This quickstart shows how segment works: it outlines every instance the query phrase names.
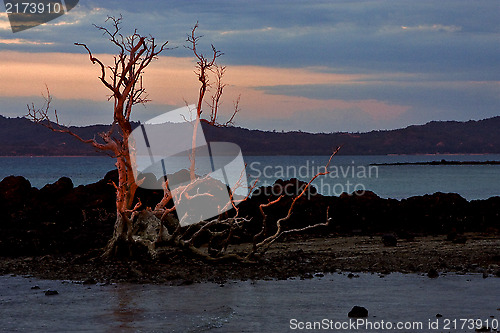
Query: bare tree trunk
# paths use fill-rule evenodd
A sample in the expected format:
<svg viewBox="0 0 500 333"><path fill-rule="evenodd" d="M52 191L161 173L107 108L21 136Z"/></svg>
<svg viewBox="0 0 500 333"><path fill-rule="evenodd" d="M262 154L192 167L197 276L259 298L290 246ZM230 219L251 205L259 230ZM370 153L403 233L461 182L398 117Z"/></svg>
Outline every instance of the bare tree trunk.
<svg viewBox="0 0 500 333"><path fill-rule="evenodd" d="M105 248L104 252L103 257L132 257L132 248L130 240L126 237L127 231L127 223L120 214L117 214L117 218L115 222L114 232L112 237Z"/></svg>
<svg viewBox="0 0 500 333"><path fill-rule="evenodd" d="M124 156L117 158L116 164L118 172L118 184L113 184L116 189L116 220L113 235L105 249L104 256L108 256L123 255L128 256L132 255L131 251L131 246L133 242L132 235L134 214L140 206L133 208L134 197L138 186L135 182L133 171L130 166L130 156L128 148L124 148Z"/></svg>
<svg viewBox="0 0 500 333"><path fill-rule="evenodd" d="M190 178L192 182L196 179L195 169L196 167L195 163L196 155L196 144L198 127L200 123L200 115L201 107L200 102L198 106L200 109L197 110L196 120L193 128L192 143L192 148L190 156Z"/></svg>
<svg viewBox="0 0 500 333"><path fill-rule="evenodd" d="M202 111L202 107L206 92L209 86L209 80L207 71L211 71L214 66L217 67L216 60L222 53L219 51L212 45L212 55L209 59L202 53L197 50L197 47L200 36L196 36L195 32L198 27L198 23L196 23L186 41L191 44L188 48L192 50L197 60L196 73L201 84L199 91L199 94L196 112L196 122L194 126L194 130L192 140L192 150L190 156L190 177L191 181L195 181L195 169L196 147L197 132Z"/></svg>

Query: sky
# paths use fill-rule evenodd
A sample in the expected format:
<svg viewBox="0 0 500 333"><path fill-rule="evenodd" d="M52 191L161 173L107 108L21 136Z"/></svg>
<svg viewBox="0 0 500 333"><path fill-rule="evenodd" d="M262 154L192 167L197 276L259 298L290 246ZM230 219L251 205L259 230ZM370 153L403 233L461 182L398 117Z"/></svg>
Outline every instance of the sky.
<svg viewBox="0 0 500 333"><path fill-rule="evenodd" d="M3 7L0 16L0 115L14 117L26 115L26 104L43 105L42 95L48 86L61 122L68 125L85 125L112 122L112 103L107 101L108 92L98 79L99 68L91 63L83 48L75 46L75 42L86 43L96 56L108 63L117 50L92 24L106 26L106 16L123 16L123 34L130 34L136 28L140 34L151 35L158 41L168 41L169 49L146 69L144 81L151 103L134 107L133 119L144 121L189 103L195 103L199 85L194 71L195 61L187 46L186 37L195 24L199 22L200 48L209 53L211 44L224 53L218 62L228 67L224 81L227 85L221 107L221 121L230 116L235 100L241 95L240 109L234 125L253 129L318 132L360 132L399 128L436 120L477 120L500 115L500 0L488 0L298 1L223 1L81 0L72 10L52 21L24 31L13 33Z"/></svg>

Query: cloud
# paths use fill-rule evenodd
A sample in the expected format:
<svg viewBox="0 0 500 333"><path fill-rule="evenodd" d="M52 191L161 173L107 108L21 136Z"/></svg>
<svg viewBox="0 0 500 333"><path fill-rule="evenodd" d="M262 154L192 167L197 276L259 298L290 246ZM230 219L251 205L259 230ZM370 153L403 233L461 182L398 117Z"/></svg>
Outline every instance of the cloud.
<svg viewBox="0 0 500 333"><path fill-rule="evenodd" d="M459 26L451 25L448 26L440 24L435 24L431 25L427 25L409 26L401 26L401 28L405 31L438 31L453 32L457 32L462 30L463 29Z"/></svg>
<svg viewBox="0 0 500 333"><path fill-rule="evenodd" d="M405 110L401 109L399 113L390 113L394 117L385 117L399 127L415 123L422 123L432 120L459 120L480 119L499 115L500 97L500 81L470 82L431 82L425 81L408 83L384 81L369 81L365 82L325 85L292 85L265 87L257 88L267 93L280 96L300 96L313 100L339 100L357 102L374 100L382 103L379 114L383 114L383 110L388 111L390 106L406 106ZM370 110L368 114L375 116Z"/></svg>
<svg viewBox="0 0 500 333"><path fill-rule="evenodd" d="M386 1L369 2L359 1L317 1L313 2L295 1L285 4L279 1L253 2L195 1L144 1L140 3L133 1L113 1L99 2L90 0L81 3L66 15L48 24L23 32L22 39L52 42L44 45L26 44L10 44L7 49L34 52L82 52L73 46L73 42L84 42L92 46L95 52L108 53L112 51L109 44L99 31L92 27L92 22L103 26L107 15L118 15L122 13L124 17L124 33L137 27L141 33L149 33L161 40L169 40L171 47L178 47L169 52L174 56L189 56L189 52L184 48L186 35L198 20L200 24L199 33L203 35L200 47L209 50L211 42L226 54L221 60L227 64L282 67L326 67L344 73L357 73L395 71L410 73L470 73L470 79L479 72L483 75L490 75L500 67L500 52L497 46L500 27L497 19L498 5L497 0L478 3L466 0L420 1L415 3ZM10 35L0 33L1 39L14 38L9 30Z"/></svg>
<svg viewBox="0 0 500 333"><path fill-rule="evenodd" d="M239 35L261 33L271 32L276 29L270 27L266 27L264 28L255 29L241 30L230 30L218 32L221 33L219 34L225 36L223 35L237 34Z"/></svg>
<svg viewBox="0 0 500 333"><path fill-rule="evenodd" d="M7 31L11 32L11 28L7 13L3 12L0 12L0 31Z"/></svg>
<svg viewBox="0 0 500 333"><path fill-rule="evenodd" d="M476 119L498 114L500 70L498 0L472 1L468 0L378 1L277 1L253 2L212 0L208 2L176 0L169 1L83 0L69 13L49 23L12 35L6 14L0 14L0 38L2 50L12 52L8 57L1 51L0 58L4 67L0 90L2 100L15 96L32 96L43 90L46 82L60 100L90 100L89 108L104 99L108 92L96 82L97 70L88 61L88 55L73 42L84 42L97 54L104 56L117 51L92 24L103 25L107 15L124 15L123 33L127 34L135 28L141 33L154 35L158 41L168 40L171 47L159 61L153 64L145 77L151 98L159 105L183 106L182 98L195 99L198 83L192 72L192 55L184 46L186 36L196 22L200 22L200 48L209 52L211 42L224 53L220 63L228 66L227 80L229 85L225 107L229 109L233 100L241 93L243 110L238 124L263 128L282 127L369 129L404 125L436 119Z"/></svg>
<svg viewBox="0 0 500 333"><path fill-rule="evenodd" d="M13 38L15 39L0 39L0 44L7 44L7 45L11 44L15 44L20 45L18 44L27 45L52 45L55 43L51 42L47 42L33 41L17 38Z"/></svg>

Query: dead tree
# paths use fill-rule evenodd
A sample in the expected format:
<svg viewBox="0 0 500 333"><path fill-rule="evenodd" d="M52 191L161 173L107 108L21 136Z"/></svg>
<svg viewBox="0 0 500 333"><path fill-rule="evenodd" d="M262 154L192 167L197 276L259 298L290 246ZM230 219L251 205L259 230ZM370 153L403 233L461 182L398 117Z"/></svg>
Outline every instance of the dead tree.
<svg viewBox="0 0 500 333"><path fill-rule="evenodd" d="M233 124L234 117L240 110L239 106L240 96L235 103L233 114L227 122L223 124L218 122L218 117L219 107L221 103L221 97L226 86L222 80L226 70L226 66L221 66L217 63L217 59L224 54L221 51L217 50L212 43L209 57L202 53L198 48L201 37L196 35L196 29L199 27L197 22L187 37L188 46L185 47L192 51L196 59L196 66L195 73L200 83L198 98L196 106L195 123L193 131L192 146L190 157L190 176L193 181L196 177L195 173L196 163L196 146L197 132L201 117L203 104L205 100L205 96L211 85L210 78L210 73L215 74L215 91L210 98L212 100L207 103L210 109L210 113L208 123L215 126L227 126Z"/></svg>
<svg viewBox="0 0 500 333"><path fill-rule="evenodd" d="M143 207L139 198L135 198L137 189L143 181L134 179L135 152L130 146L132 127L130 121L133 105L148 102L142 78L145 69L166 48L167 42L158 45L154 38L142 36L136 31L130 36L123 36L120 32L121 18L109 17L107 21L111 21L111 28L98 27L119 50L112 65L106 66L100 59L96 58L86 44L74 43L86 50L92 63L97 65L100 70L99 80L111 93L110 97L114 102L114 116L112 125L108 132L99 134L100 138L84 139L59 123L56 110L54 112L55 122L51 122L49 113L52 100L48 88L44 106L36 109L34 105L28 106L28 118L47 127L56 132L68 133L80 141L91 145L95 148L116 158L116 165L118 172L118 182L113 184L116 190L116 220L113 234L104 251L104 256L132 255L132 245L142 242L151 249L150 254L154 254L156 245L166 243L182 248L208 261L232 260L252 262L264 254L271 245L283 235L295 232L300 232L331 223L326 209L326 222L295 229L287 226L299 199L303 197L314 179L328 173L327 168L333 156L337 153L338 149L332 154L324 172L318 172L293 200L285 216L275 221L269 221L265 209L281 201L283 196L259 206L263 219L262 230L252 237L253 240L244 251L232 249L233 241L237 232L242 230L253 217L241 216L236 202L247 200L255 184L250 189L247 196L243 198L235 198L232 192L228 205L232 205L232 211L220 215L212 220L181 227L180 218L175 217L175 207L171 202L183 200L192 200L200 196L210 196L210 193L198 193L200 182L211 181L208 176L197 180L195 174L195 148L197 128L193 130L193 147L190 172L191 183L178 187L175 192L170 191L168 179L163 181L163 197L154 208ZM215 125L217 121L218 107L224 86L221 80L224 72L216 63L216 59L222 54L212 46L212 54L208 59L196 49L199 38L194 34L198 25L195 25L188 40L197 59L197 73L201 86L199 92L195 124L199 124L205 95L209 86L208 72L215 70L217 78L217 87L212 104L215 108L210 119ZM134 239L137 229L141 223L154 230L155 240ZM239 109L239 98L235 106L235 111L227 123L231 123ZM272 222L277 232L269 236L267 232ZM226 184L221 185L227 192Z"/></svg>
<svg viewBox="0 0 500 333"><path fill-rule="evenodd" d="M195 124L193 129L192 146L190 157L190 177L192 181L196 179L195 170L196 146L197 132L201 117L203 103L209 84L209 80L208 73L216 63L217 58L223 54L215 48L214 45L211 45L212 51L209 57L206 56L197 49L201 36L196 36L196 30L198 27L198 23L196 23L186 41L189 43L188 49L192 51L196 59L196 68L195 72L201 85L199 89L198 100L196 106Z"/></svg>
<svg viewBox="0 0 500 333"><path fill-rule="evenodd" d="M82 43L74 43L86 50L92 63L100 69L99 81L110 91L110 99L114 100L113 121L111 128L108 132L100 134L103 144L94 138L89 140L83 139L60 124L55 111L55 124L49 120L49 109L51 98L48 89L45 106L38 110L34 105L28 107L28 117L35 122L40 123L54 131L67 133L86 143L90 144L98 150L109 154L116 158L116 165L118 172L118 183L113 184L116 190L116 209L117 217L112 238L107 245L105 252L106 256L115 255L123 251L130 252L130 245L132 241L132 221L141 206L140 201L134 206L135 193L140 183L135 181L132 167L135 163L135 157L134 152L129 150L129 139L132 129L130 118L134 105L148 102L146 91L143 85L142 77L145 70L156 57L165 50L168 42L158 44L153 37L140 35L136 29L130 36L125 36L120 33L122 17L108 17L106 21L112 23L110 28L97 26L118 50L113 63L107 66L95 56L87 45Z"/></svg>

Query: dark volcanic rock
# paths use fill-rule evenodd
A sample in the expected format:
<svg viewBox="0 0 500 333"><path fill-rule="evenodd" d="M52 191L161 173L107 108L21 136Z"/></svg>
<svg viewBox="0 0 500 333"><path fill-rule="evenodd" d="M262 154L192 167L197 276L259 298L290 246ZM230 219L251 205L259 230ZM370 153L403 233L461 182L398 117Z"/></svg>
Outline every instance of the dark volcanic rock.
<svg viewBox="0 0 500 333"><path fill-rule="evenodd" d="M10 212L13 212L18 209L22 209L26 203L37 191L35 188L32 188L31 184L28 180L23 177L19 176L10 176L3 179L0 183L0 206L2 209L2 211L6 210Z"/></svg>
<svg viewBox="0 0 500 333"><path fill-rule="evenodd" d="M71 179L67 177L62 177L54 183L45 185L40 191L39 193L46 201L51 201L66 195L74 188L73 183Z"/></svg>
<svg viewBox="0 0 500 333"><path fill-rule="evenodd" d="M89 278L85 280L81 283L84 285L93 285L97 284L97 281L93 278Z"/></svg>
<svg viewBox="0 0 500 333"><path fill-rule="evenodd" d="M466 237L462 235L463 236L457 236L452 242L455 244L465 244L467 240L467 238Z"/></svg>
<svg viewBox="0 0 500 333"><path fill-rule="evenodd" d="M430 269L428 273L427 274L428 277L431 278L437 278L439 277L439 273L434 269Z"/></svg>
<svg viewBox="0 0 500 333"><path fill-rule="evenodd" d="M385 246L389 246L394 247L392 246L397 246L397 239L394 235L388 234L382 236L382 241Z"/></svg>
<svg viewBox="0 0 500 333"><path fill-rule="evenodd" d="M358 306L354 306L348 314L348 317L357 318L363 318L368 317L368 311L366 308Z"/></svg>
<svg viewBox="0 0 500 333"><path fill-rule="evenodd" d="M177 285L180 286L186 286L191 285L195 282L194 281L190 279L185 279L187 280L183 280Z"/></svg>
<svg viewBox="0 0 500 333"><path fill-rule="evenodd" d="M8 176L0 182L0 256L12 256L72 253L83 253L89 250L102 248L111 237L116 216L115 199L115 190L111 183L119 181L117 170L112 170L99 182L75 188L69 178L63 177L56 182L45 186L40 190L32 187L29 181L22 177ZM457 242L465 232L498 232L500 228L500 197L469 202L456 194L438 193L400 200L384 199L369 191L359 192L334 197L319 195L314 187L310 187L304 196L297 200L291 216L286 222L286 229L302 228L313 224L325 222L327 209L331 225L310 229L306 233L322 236L333 235L364 235L385 234L394 236L384 238L384 243L394 246L397 234L404 239L418 235L439 234L450 235L449 240ZM243 228L234 231L235 242L251 242L253 236L262 230L263 217L258 207L285 194L279 202L264 209L269 224L262 238L276 233L276 221L285 216L296 195L302 191L306 183L295 179L285 181L279 179L273 186L261 187L247 200L239 205L239 216L250 217ZM154 207L163 195L162 191L141 189L136 192L144 207ZM146 175L150 182L154 182L153 175ZM292 234L281 239L286 241L290 237L297 237ZM229 217L234 211L226 212Z"/></svg>
<svg viewBox="0 0 500 333"><path fill-rule="evenodd" d="M58 295L59 294L58 291L54 290L47 290L46 292L45 290L45 295L48 296Z"/></svg>
<svg viewBox="0 0 500 333"><path fill-rule="evenodd" d="M41 255L51 253L77 253L104 246L105 242L110 238L115 218L114 206L115 198L114 188L105 180L85 186L74 187L71 179L64 177L52 184L48 184L40 190L31 187L30 182L22 177L16 177L10 176L0 182L0 256ZM107 175L108 179L113 177Z"/></svg>

